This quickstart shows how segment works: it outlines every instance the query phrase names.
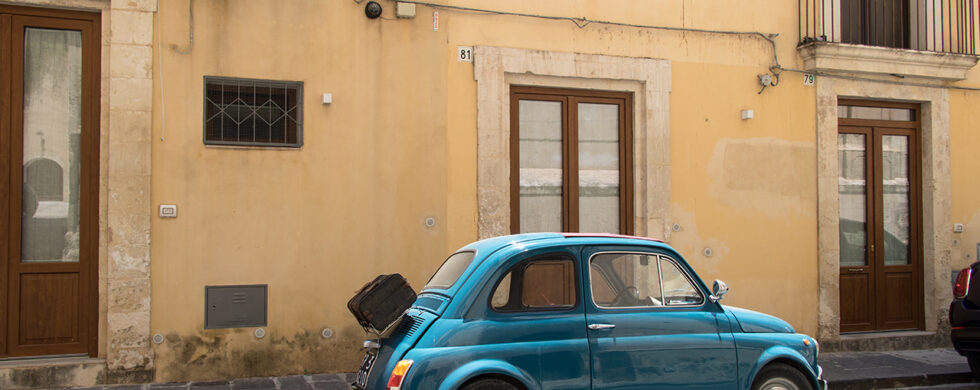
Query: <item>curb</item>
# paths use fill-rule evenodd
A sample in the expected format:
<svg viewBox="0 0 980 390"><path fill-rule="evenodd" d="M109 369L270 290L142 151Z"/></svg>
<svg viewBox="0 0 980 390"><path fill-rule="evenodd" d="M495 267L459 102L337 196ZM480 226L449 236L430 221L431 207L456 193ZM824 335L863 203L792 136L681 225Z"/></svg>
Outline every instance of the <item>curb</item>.
<svg viewBox="0 0 980 390"><path fill-rule="evenodd" d="M975 383L974 378L970 372L961 372L959 373L923 374L908 376L857 379L847 380L828 381L828 389L833 390L853 390L876 389L885 389L906 387L927 386L961 383Z"/></svg>

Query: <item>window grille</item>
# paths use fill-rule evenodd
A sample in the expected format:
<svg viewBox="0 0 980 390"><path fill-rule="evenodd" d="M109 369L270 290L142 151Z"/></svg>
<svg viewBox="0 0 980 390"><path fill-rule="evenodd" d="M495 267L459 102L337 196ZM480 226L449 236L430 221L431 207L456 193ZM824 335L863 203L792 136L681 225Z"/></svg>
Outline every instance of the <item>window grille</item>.
<svg viewBox="0 0 980 390"><path fill-rule="evenodd" d="M204 143L210 145L265 146L278 147L302 147L302 82L258 80L205 76L204 107Z"/></svg>

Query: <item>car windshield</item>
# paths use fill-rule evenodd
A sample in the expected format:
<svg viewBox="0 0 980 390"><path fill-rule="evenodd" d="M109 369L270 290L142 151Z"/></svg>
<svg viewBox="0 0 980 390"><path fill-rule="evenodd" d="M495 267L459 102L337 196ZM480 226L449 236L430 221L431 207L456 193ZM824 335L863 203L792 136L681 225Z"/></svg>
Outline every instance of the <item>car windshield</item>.
<svg viewBox="0 0 980 390"><path fill-rule="evenodd" d="M475 256L475 252L460 252L452 255L446 260L425 286L424 289L447 289L454 285L459 277L472 261Z"/></svg>

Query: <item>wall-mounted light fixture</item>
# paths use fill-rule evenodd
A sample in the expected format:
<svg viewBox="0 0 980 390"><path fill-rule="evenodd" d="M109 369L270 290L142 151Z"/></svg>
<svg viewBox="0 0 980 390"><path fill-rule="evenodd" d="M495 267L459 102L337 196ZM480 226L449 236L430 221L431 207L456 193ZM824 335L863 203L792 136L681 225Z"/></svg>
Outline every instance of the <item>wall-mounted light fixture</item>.
<svg viewBox="0 0 980 390"><path fill-rule="evenodd" d="M382 7L378 2L374 1L369 1L365 7L365 15L370 19L375 19L381 16L382 12Z"/></svg>

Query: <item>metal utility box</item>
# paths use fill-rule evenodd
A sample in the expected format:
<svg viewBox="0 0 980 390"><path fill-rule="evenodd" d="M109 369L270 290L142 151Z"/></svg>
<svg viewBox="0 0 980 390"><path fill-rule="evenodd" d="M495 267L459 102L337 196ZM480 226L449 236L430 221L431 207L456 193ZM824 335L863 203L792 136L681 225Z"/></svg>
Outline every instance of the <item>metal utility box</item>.
<svg viewBox="0 0 980 390"><path fill-rule="evenodd" d="M205 320L205 329L256 327L267 326L267 285L233 285L231 286L205 286L206 297Z"/></svg>

